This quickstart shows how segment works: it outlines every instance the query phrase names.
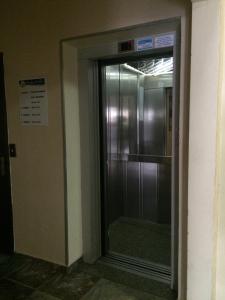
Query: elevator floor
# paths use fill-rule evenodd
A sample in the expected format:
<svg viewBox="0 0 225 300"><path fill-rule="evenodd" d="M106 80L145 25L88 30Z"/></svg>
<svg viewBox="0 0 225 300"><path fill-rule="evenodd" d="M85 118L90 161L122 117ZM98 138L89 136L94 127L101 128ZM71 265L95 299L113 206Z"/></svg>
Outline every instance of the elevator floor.
<svg viewBox="0 0 225 300"><path fill-rule="evenodd" d="M146 278L120 270L111 267L100 263L96 263L91 265L84 263L80 261L71 268L67 269L63 267L40 260L18 254L11 256L12 257L0 255L0 300L80 300L172 300L176 299L175 295L170 289L168 285Z"/></svg>
<svg viewBox="0 0 225 300"><path fill-rule="evenodd" d="M109 251L137 258L151 262L168 266L170 266L171 254L171 227L168 225L164 225L152 223L151 222L120 218L110 225L109 230Z"/></svg>

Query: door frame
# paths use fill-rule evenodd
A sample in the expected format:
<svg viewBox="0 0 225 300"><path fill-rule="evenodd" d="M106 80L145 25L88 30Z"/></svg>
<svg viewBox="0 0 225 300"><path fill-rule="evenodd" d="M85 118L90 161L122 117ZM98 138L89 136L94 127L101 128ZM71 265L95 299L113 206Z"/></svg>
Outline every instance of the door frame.
<svg viewBox="0 0 225 300"><path fill-rule="evenodd" d="M180 70L180 59L184 65L185 54L184 49L185 41L181 42L181 18L177 17L133 26L101 33L62 40L61 45L61 54L63 114L64 140L65 204L66 261L69 263L83 256L84 262L93 263L101 256L101 229L100 196L99 144L98 111L98 77L98 60L112 57L116 55L121 56L125 54L118 55L118 42L150 35L155 35L172 32L176 32L176 42L173 48L176 61L175 67L176 73L174 92L177 100L181 99L181 109L180 114L181 126L186 125L186 115L182 109L186 102L185 90L183 86L187 71L186 67ZM184 234L185 238L180 238L180 247L174 247L179 254L179 265L177 260L174 269L174 276L170 286L177 290L178 284L178 270L179 272L179 288L183 291L185 284L183 279L186 275L185 261L186 257L185 246L186 237L184 228L186 224L186 214L183 210L185 199L185 190L187 183L186 178L175 176L179 183L179 195L176 200L180 205L174 213L177 222L175 228L180 237ZM180 151L182 151L179 163L182 172L186 165L182 158L186 153L186 149L183 149L182 138L186 139L185 132L186 128L181 127ZM80 179L74 183L73 170L76 170L76 176ZM72 140L75 132L77 136L76 143ZM179 211L183 217L179 224ZM82 214L82 219L71 217L76 216ZM82 235L79 234L82 221ZM180 75L182 82L180 91ZM72 110L75 117L71 117ZM71 144L73 148L73 155L71 151ZM175 134L179 135L179 129ZM178 176L179 167L176 171Z"/></svg>
<svg viewBox="0 0 225 300"><path fill-rule="evenodd" d="M3 153L0 155L4 156L3 160L1 163L5 173L5 183L4 187L6 190L6 195L7 195L5 199L3 199L4 207L3 206L4 213L3 211L4 216L1 226L5 226L3 230L4 241L2 249L0 246L0 251L6 254L12 254L14 251L14 243L13 220L13 215L12 202L11 187L10 164L8 138L7 112L5 92L4 73L4 60L3 53L0 52L0 101L2 102L2 106L3 112L1 112L2 117L3 131L4 146ZM1 233L1 228L0 231Z"/></svg>

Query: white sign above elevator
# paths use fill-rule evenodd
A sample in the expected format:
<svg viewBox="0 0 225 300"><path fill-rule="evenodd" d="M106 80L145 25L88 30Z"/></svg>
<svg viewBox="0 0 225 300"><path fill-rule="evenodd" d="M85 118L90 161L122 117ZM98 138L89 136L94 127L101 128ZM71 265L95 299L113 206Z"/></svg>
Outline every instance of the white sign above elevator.
<svg viewBox="0 0 225 300"><path fill-rule="evenodd" d="M123 52L130 52L137 51L139 52L148 50L153 49L164 48L169 47L173 47L175 43L175 33L171 32L170 33L160 34L158 35L146 36L132 40L122 41L124 42L119 42L118 47L120 53Z"/></svg>

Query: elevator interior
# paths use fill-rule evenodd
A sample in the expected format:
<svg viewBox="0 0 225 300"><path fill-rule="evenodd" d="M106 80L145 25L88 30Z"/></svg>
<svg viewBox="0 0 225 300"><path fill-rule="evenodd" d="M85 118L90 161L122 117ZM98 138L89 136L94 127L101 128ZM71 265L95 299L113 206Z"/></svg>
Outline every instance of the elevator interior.
<svg viewBox="0 0 225 300"><path fill-rule="evenodd" d="M143 264L147 264L170 267L171 263L171 199L173 148L172 138L173 116L173 55L161 56L118 61L104 61L101 65L101 102L102 152L103 228L103 246L105 255L113 255L127 260L138 261Z"/></svg>

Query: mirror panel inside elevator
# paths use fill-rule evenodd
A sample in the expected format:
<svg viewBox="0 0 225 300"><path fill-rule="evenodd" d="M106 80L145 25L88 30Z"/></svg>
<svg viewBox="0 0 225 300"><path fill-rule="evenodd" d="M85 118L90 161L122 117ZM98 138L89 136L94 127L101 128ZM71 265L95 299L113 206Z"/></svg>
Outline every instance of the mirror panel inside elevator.
<svg viewBox="0 0 225 300"><path fill-rule="evenodd" d="M135 59L115 63L105 62L101 67L101 75L102 99L101 103L102 127L102 161L103 177L102 181L103 203L104 250L106 255L115 255L125 259L135 260L145 264L153 264L170 267L171 261L171 204L172 166L173 99L173 55L162 57Z"/></svg>

